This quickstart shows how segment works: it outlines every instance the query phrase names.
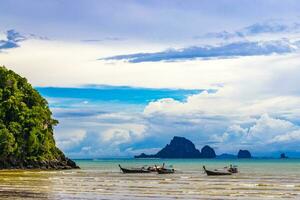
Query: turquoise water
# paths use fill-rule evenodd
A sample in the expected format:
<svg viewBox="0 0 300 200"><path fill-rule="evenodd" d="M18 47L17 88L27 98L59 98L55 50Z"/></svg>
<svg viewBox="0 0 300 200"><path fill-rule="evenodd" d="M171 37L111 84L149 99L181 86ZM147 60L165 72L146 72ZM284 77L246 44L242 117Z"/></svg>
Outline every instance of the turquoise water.
<svg viewBox="0 0 300 200"><path fill-rule="evenodd" d="M100 159L96 160L75 160L81 168L80 170L54 171L20 170L0 171L0 199L114 199L122 199L126 200L145 199L246 199L300 199L300 159L289 159L285 160L273 159L231 160L215 159L211 160L193 159ZM176 170L175 174L160 175L155 173L145 174L122 174L118 167L118 163L125 167L133 166L154 165L152 164L162 165L162 163L173 166ZM238 165L240 173L231 176L215 177L209 177L203 173L202 166L204 165L209 169L221 168L230 164Z"/></svg>
<svg viewBox="0 0 300 200"><path fill-rule="evenodd" d="M178 172L183 173L191 173L202 172L202 166L204 165L208 168L222 168L231 164L238 165L241 174L245 174L243 173L268 174L278 173L285 174L296 174L300 175L300 159L236 159L96 159L92 160L75 160L82 168L87 170L94 169L105 171L117 172L119 169L118 164L125 166L131 167L135 166L152 165L160 165L164 164L173 166Z"/></svg>

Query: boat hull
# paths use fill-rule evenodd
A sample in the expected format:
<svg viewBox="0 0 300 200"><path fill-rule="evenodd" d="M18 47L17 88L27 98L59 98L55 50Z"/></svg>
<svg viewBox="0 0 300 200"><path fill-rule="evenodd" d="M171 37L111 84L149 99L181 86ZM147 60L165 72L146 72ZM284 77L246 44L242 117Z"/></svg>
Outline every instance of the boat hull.
<svg viewBox="0 0 300 200"><path fill-rule="evenodd" d="M157 170L158 174L172 174L176 171L171 169L165 170L159 169L161 170Z"/></svg>
<svg viewBox="0 0 300 200"><path fill-rule="evenodd" d="M233 173L229 172L216 171L208 170L206 169L204 165L203 168L205 172L208 176L222 176L233 175L231 174Z"/></svg>
<svg viewBox="0 0 300 200"><path fill-rule="evenodd" d="M124 168L119 165L120 168L123 173L149 173L152 171L145 169L141 169L143 168L139 169L132 169Z"/></svg>
<svg viewBox="0 0 300 200"><path fill-rule="evenodd" d="M228 172L220 172L207 170L205 171L208 176L221 176L228 175L232 175L232 173Z"/></svg>

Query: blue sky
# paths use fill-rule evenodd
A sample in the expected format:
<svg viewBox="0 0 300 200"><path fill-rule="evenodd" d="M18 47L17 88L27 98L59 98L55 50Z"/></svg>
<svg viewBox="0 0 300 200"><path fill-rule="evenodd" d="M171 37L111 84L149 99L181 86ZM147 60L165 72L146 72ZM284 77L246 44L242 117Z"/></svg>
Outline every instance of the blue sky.
<svg viewBox="0 0 300 200"><path fill-rule="evenodd" d="M300 30L299 16L300 4L298 0L223 0L217 1L205 0L201 1L191 0L186 1L174 0L161 1L117 0L110 1L88 0L69 1L53 0L40 1L36 0L2 0L0 8L0 63L26 77L48 101L53 114L60 122L54 133L58 146L71 158L129 157L142 152L154 153L166 144L175 135L186 137L194 142L199 149L206 144L212 145L218 153L235 153L241 148L250 150L255 156L278 156L281 151L300 158L300 95L299 82L300 70L299 66Z"/></svg>
<svg viewBox="0 0 300 200"><path fill-rule="evenodd" d="M194 94L198 94L202 90L195 90L173 89L162 89L140 88L115 86L103 86L87 86L80 88L76 88L50 87L39 87L35 88L45 97L52 98L61 98L82 99L91 102L111 102L131 104L138 104L147 105L150 101L155 101L162 98L172 98L177 100L182 101L188 96Z"/></svg>

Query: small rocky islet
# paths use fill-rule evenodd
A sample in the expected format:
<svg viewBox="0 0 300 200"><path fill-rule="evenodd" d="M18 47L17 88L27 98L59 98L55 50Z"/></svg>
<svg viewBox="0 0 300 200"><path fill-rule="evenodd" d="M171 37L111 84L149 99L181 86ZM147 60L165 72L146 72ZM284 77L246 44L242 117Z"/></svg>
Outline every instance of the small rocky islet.
<svg viewBox="0 0 300 200"><path fill-rule="evenodd" d="M239 150L237 157L238 158L240 159L247 158L247 159L252 158L252 157L251 153L247 150Z"/></svg>
<svg viewBox="0 0 300 200"><path fill-rule="evenodd" d="M20 76L14 72L0 65L0 169L68 169L79 168L74 161L66 157L62 151L56 147L53 135L53 127L58 124L58 121L52 118L52 114L45 99L28 83L26 79Z"/></svg>
<svg viewBox="0 0 300 200"><path fill-rule="evenodd" d="M287 159L288 158L285 153L281 153L280 155L280 159Z"/></svg>

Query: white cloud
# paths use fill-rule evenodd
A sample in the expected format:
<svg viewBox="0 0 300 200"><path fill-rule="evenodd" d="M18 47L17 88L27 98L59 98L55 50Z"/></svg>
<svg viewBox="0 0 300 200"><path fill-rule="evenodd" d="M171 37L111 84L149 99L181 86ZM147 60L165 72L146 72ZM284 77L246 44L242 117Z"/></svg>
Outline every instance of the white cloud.
<svg viewBox="0 0 300 200"><path fill-rule="evenodd" d="M142 139L145 135L146 128L144 125L136 124L122 124L122 126L108 129L104 131L101 135L101 139L100 142L109 143L110 143L113 145L118 145L120 144L133 142Z"/></svg>
<svg viewBox="0 0 300 200"><path fill-rule="evenodd" d="M271 141L271 142L278 143L295 143L299 144L300 140L300 128L294 131L289 132L285 134L275 136Z"/></svg>
<svg viewBox="0 0 300 200"><path fill-rule="evenodd" d="M251 125L243 124L244 128L237 124L234 124L229 127L224 134L220 135L214 135L211 137L222 144L222 145L226 146L234 145L238 146L243 145L255 151L259 150L267 152L279 150L290 150L295 147L288 144L294 144L300 140L300 126L296 125L289 121L275 118L271 117L267 114L264 114L257 119Z"/></svg>
<svg viewBox="0 0 300 200"><path fill-rule="evenodd" d="M223 135L212 135L212 139L220 143L232 143L241 142L243 138L247 137L248 132L248 128L242 128L241 126L237 124L233 124L232 126L231 124Z"/></svg>
<svg viewBox="0 0 300 200"><path fill-rule="evenodd" d="M241 107L241 103L233 99L230 99L227 93L230 92L227 88L220 88L218 92L213 93L209 93L206 91L202 92L199 94L189 96L185 102L176 101L176 100L168 98L169 99L161 99L154 102L150 102L144 110L144 114L149 115L157 113L160 113L169 115L174 114L180 115L184 114L188 115L195 114L220 115L229 115L234 113L233 111L240 107Z"/></svg>
<svg viewBox="0 0 300 200"><path fill-rule="evenodd" d="M290 122L285 120L272 118L268 115L264 114L256 121L255 125L249 128L248 137L250 139L256 141L254 140L259 140L265 142L269 141L274 137L280 135L282 135L288 132L293 131L300 128Z"/></svg>
<svg viewBox="0 0 300 200"><path fill-rule="evenodd" d="M145 107L144 112L145 116L158 115L177 116L181 115L188 116L198 115L205 116L222 116L232 120L249 120L250 117L262 115L266 113L273 115L277 115L286 117L296 115L300 113L300 97L296 96L278 96L270 97L268 96L264 98L264 94L256 93L257 96L250 97L243 91L239 91L238 85L236 88L225 87L220 89L214 93L203 92L199 94L189 96L186 101L182 102L171 99L161 99L157 101L151 102ZM243 93L249 98L244 99Z"/></svg>
<svg viewBox="0 0 300 200"><path fill-rule="evenodd" d="M265 155L271 152L282 150L287 151L293 151L295 144L294 140L298 141L300 128L294 121L296 120L300 110L300 98L296 95L290 95L277 96L277 91L273 92L276 94L261 92L270 85L264 85L260 88L250 88L250 92L256 95L250 95L240 89L251 83L246 83L241 82L242 85L221 88L215 93L204 92L199 94L188 97L186 101L182 102L171 99L162 99L148 104L144 111L145 116L152 119L157 118L165 123L160 123L154 121L162 130L161 126L168 127L173 127L185 135L195 138L196 142L202 144L213 142L213 146L217 148L218 153L226 152L235 153L241 148L246 148L260 155ZM196 123L190 123L189 126L195 129L183 129L184 125L187 121ZM173 133L171 128L168 129L164 128L165 133L169 131ZM176 121L171 120L176 118Z"/></svg>
<svg viewBox="0 0 300 200"><path fill-rule="evenodd" d="M55 139L57 143L58 147L59 147L64 150L68 150L74 147L80 143L86 136L86 131L84 130L78 129L59 129L55 131Z"/></svg>
<svg viewBox="0 0 300 200"><path fill-rule="evenodd" d="M117 113L119 112L98 114L102 109L100 105L94 107L94 112L87 110L88 115L84 113L78 114L77 110L74 115L73 111L70 113L69 108L63 108L55 109L53 113L60 112L66 112L69 114L57 115L58 119L60 122L58 126L55 130L55 137L59 147L63 149L68 156L75 158L93 158L123 156L132 156L131 151L124 151L128 148L136 143L144 140L148 136L147 125L138 113ZM79 110L86 111L84 103Z"/></svg>
<svg viewBox="0 0 300 200"><path fill-rule="evenodd" d="M141 119L140 118L139 114L136 114L134 115L123 112L116 112L112 113L104 113L96 116L96 120L97 118L100 122L101 120L115 122L121 123L119 122L128 123L133 121L137 121Z"/></svg>

